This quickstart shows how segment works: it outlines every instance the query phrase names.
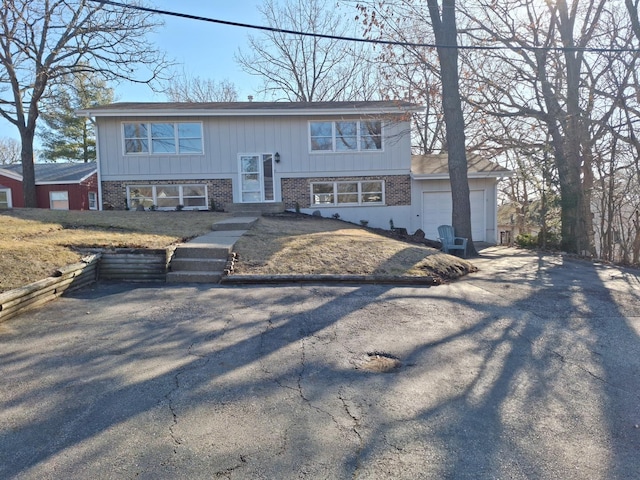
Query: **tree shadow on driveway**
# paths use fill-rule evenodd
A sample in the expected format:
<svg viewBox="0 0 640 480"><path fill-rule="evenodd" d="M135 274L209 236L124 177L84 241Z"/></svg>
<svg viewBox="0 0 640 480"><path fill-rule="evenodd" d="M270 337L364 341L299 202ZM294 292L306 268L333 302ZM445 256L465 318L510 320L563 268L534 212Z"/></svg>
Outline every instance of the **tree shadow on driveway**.
<svg viewBox="0 0 640 480"><path fill-rule="evenodd" d="M639 447L640 397L638 321L640 314L630 276L607 280L618 271L550 256L504 258L462 281L435 288L292 286L239 288L161 287L106 285L68 297L34 313L11 320L0 338L0 477L85 477L107 472L113 477L232 478L284 478L302 475L313 478L627 478L640 470ZM368 352L387 352L401 358L402 367L390 374L375 374L361 368Z"/></svg>

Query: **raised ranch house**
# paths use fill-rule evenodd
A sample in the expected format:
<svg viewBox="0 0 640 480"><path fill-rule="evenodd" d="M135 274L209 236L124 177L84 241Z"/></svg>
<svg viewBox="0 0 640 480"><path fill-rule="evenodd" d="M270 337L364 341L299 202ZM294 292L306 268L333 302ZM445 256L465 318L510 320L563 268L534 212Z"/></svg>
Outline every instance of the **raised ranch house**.
<svg viewBox="0 0 640 480"><path fill-rule="evenodd" d="M213 103L118 103L81 110L79 114L96 118L100 208L132 209L153 207L160 209L223 209L229 211L260 205L277 210L299 210L304 213L318 212L325 217L335 216L357 224L365 220L371 227L390 228L390 222L411 232L422 228L429 238L437 238L434 225L451 222L449 190L445 157L411 157L410 113L420 111L421 107L401 101L374 101L370 102L324 102L302 103L263 102ZM509 172L493 165L482 164L477 178L471 178L472 199L476 205L474 221L474 240L496 242L496 180Z"/></svg>
<svg viewBox="0 0 640 480"><path fill-rule="evenodd" d="M56 163L34 164L37 201L37 208L68 210L98 210L98 180L96 162L88 163ZM0 209L24 207L24 198L22 182L22 165L18 164L0 165Z"/></svg>

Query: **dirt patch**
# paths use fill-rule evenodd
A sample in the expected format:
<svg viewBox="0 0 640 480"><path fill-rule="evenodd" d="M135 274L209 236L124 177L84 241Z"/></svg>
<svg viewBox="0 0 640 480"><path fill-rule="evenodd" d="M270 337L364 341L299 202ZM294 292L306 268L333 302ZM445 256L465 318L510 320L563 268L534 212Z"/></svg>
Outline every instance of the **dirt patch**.
<svg viewBox="0 0 640 480"><path fill-rule="evenodd" d="M389 373L395 371L401 367L402 365L401 361L396 357L387 353L373 352L369 354L368 352L365 360L359 368L362 370L375 373Z"/></svg>

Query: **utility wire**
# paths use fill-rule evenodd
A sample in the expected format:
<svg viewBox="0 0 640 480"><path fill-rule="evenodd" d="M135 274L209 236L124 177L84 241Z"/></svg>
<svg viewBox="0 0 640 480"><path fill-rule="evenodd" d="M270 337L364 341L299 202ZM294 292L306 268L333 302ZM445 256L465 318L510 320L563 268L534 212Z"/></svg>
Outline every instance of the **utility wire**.
<svg viewBox="0 0 640 480"><path fill-rule="evenodd" d="M388 45L395 46L451 49L468 50L506 50L551 51L564 52L569 51L578 52L607 53L638 52L637 48L603 48L581 47L547 47L525 46L494 46L452 45L442 45L427 43L421 43L340 36L326 34L306 32L228 21L195 15L128 4L107 0L88 0L92 2L104 4L157 14L230 26L273 32L327 39L364 43Z"/></svg>

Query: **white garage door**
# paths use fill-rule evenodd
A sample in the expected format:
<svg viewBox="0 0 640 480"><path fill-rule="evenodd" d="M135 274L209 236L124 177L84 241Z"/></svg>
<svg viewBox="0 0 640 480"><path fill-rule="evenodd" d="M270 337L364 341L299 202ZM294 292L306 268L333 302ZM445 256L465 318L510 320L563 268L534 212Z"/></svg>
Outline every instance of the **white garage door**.
<svg viewBox="0 0 640 480"><path fill-rule="evenodd" d="M451 224L452 212L452 208L451 191L444 192L423 192L423 198L422 217L423 229L427 238L434 239L438 238L437 227L444 224ZM485 194L484 190L471 190L470 192L472 235L474 241L485 241L486 229Z"/></svg>

